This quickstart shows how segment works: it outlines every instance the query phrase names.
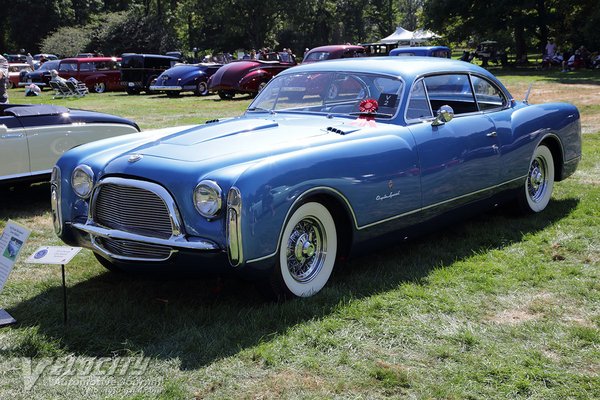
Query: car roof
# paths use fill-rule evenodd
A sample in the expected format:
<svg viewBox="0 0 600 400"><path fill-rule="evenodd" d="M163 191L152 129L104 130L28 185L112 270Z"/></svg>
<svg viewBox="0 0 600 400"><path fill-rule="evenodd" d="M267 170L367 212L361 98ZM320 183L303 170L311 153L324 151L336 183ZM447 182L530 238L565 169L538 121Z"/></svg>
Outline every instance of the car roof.
<svg viewBox="0 0 600 400"><path fill-rule="evenodd" d="M323 52L341 50L351 49L356 50L364 50L364 47L356 45L327 45L325 46L321 46L313 48L309 50L309 53L316 52Z"/></svg>
<svg viewBox="0 0 600 400"><path fill-rule="evenodd" d="M291 68L280 73L282 75L297 72L308 72L312 71L319 72L331 71L335 72L344 71L348 71L374 73L378 73L401 77L407 80L412 80L421 75L434 73L447 72L472 72L487 76L496 79L488 71L471 63L443 58L431 57L395 57L384 56L380 57L367 57L329 60L317 63L305 64Z"/></svg>
<svg viewBox="0 0 600 400"><path fill-rule="evenodd" d="M413 50L432 50L430 51L439 50L451 50L446 46L411 46L409 47L399 47L391 51L404 51L409 52Z"/></svg>
<svg viewBox="0 0 600 400"><path fill-rule="evenodd" d="M74 57L75 58L66 58L61 60L61 61L66 62L66 61L71 62L75 61L82 62L92 62L113 61L119 61L122 59L119 57L82 57L78 58Z"/></svg>
<svg viewBox="0 0 600 400"><path fill-rule="evenodd" d="M178 58L172 56L155 54L145 53L126 53L122 54L123 59L125 57L132 57L137 56L135 57L152 58L156 58L172 60L178 61Z"/></svg>

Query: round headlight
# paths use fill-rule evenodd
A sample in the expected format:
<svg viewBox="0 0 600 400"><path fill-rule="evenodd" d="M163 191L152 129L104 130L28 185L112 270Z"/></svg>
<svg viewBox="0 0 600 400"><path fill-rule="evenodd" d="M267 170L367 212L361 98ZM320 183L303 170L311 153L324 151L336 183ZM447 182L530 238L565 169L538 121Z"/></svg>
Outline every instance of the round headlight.
<svg viewBox="0 0 600 400"><path fill-rule="evenodd" d="M196 187L193 195L195 208L203 217L210 218L216 216L222 208L222 190L216 182L208 180L206 180L199 183Z"/></svg>
<svg viewBox="0 0 600 400"><path fill-rule="evenodd" d="M83 198L88 198L92 190L94 181L94 174L92 170L89 166L85 165L80 165L75 168L72 174L71 179L71 185L73 189L77 195Z"/></svg>

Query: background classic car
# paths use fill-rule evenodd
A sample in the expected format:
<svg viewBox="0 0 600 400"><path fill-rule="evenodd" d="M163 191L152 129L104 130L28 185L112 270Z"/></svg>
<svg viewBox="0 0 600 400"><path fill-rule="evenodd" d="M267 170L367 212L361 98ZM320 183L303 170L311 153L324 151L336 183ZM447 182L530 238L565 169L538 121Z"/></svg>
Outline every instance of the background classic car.
<svg viewBox="0 0 600 400"><path fill-rule="evenodd" d="M449 47L443 46L415 46L413 47L401 47L391 50L389 54L391 56L419 56L430 57L451 58L451 51Z"/></svg>
<svg viewBox="0 0 600 400"><path fill-rule="evenodd" d="M33 83L40 87L42 90L47 87L49 87L49 82L51 78L51 70L57 69L60 62L60 60L52 60L44 63L37 69L33 71L21 73L20 76L20 81L18 85L20 87L28 86Z"/></svg>
<svg viewBox="0 0 600 400"><path fill-rule="evenodd" d="M418 227L437 228L442 220L457 218L502 201L515 201L527 213L544 211L550 200L554 183L574 173L581 156L581 130L578 110L572 105L560 103L532 105L514 100L501 83L486 70L468 63L438 58L387 57L350 59L303 65L280 73L259 94L242 117L203 125L101 141L68 151L54 167L51 189L55 230L65 243L89 247L105 267L145 271L167 266L171 274L181 268L201 273L234 271L260 277L277 296L310 296L320 291L328 281L337 260L365 251L371 245L413 236ZM314 94L324 81L348 88L334 96Z"/></svg>
<svg viewBox="0 0 600 400"><path fill-rule="evenodd" d="M21 75L27 74L28 72L32 72L32 69L30 65L26 63L14 63L9 65L9 78L7 82L8 89L17 87L19 84Z"/></svg>
<svg viewBox="0 0 600 400"><path fill-rule="evenodd" d="M186 91L191 91L198 96L204 96L209 93L208 86L208 79L223 65L215 63L200 63L198 64L178 64L167 70L160 75L150 87L150 90L158 92L165 92L168 96L175 97Z"/></svg>
<svg viewBox="0 0 600 400"><path fill-rule="evenodd" d="M76 146L96 140L137 132L139 128L134 122L118 117L101 113L69 109L61 106L45 105L24 105L0 104L0 185L15 181L36 180L43 180L48 178L52 168L58 158L66 151Z"/></svg>
<svg viewBox="0 0 600 400"><path fill-rule="evenodd" d="M302 63L304 64L334 59L362 57L366 56L364 47L356 45L330 45L328 46L321 46L312 49L305 53Z"/></svg>
<svg viewBox="0 0 600 400"><path fill-rule="evenodd" d="M121 76L120 69L120 64L121 58L113 57L84 57L82 58L68 58L60 61L57 69L60 76L66 79L74 78L86 85L90 91L97 93L102 93L108 90L122 90L120 83Z"/></svg>
<svg viewBox="0 0 600 400"><path fill-rule="evenodd" d="M172 67L179 62L178 58L163 55L151 54L141 54L131 53L122 55L121 68L121 84L129 95L133 95L138 94L142 91L151 92L152 90L151 86L158 76L165 71Z"/></svg>
<svg viewBox="0 0 600 400"><path fill-rule="evenodd" d="M237 93L254 95L262 89L272 77L289 68L296 64L294 60L289 61L290 55L287 53L271 53L264 55L259 55L265 59L253 60L237 60L223 66L209 79L209 90L213 92L217 92L222 99L232 99Z"/></svg>

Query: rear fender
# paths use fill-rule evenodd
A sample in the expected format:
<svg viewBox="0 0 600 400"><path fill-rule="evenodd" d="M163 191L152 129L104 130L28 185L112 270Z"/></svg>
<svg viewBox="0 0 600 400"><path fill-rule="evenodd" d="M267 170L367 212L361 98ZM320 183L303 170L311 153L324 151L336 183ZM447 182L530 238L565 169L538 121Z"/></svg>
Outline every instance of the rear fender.
<svg viewBox="0 0 600 400"><path fill-rule="evenodd" d="M239 82L239 86L240 90L244 91L257 92L260 84L264 82L268 82L271 78L271 74L261 69L257 69L252 71L244 76Z"/></svg>

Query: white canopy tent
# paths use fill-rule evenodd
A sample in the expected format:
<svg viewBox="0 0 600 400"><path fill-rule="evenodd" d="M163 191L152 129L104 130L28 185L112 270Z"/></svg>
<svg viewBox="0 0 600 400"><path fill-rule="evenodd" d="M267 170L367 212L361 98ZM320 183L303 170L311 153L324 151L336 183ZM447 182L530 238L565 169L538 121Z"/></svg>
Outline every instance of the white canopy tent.
<svg viewBox="0 0 600 400"><path fill-rule="evenodd" d="M440 36L428 30L422 29L418 29L414 31L410 31L405 29L401 27L397 27L394 33L380 40L380 43L391 44L396 44L401 42L412 45L425 42L432 39L441 37Z"/></svg>
<svg viewBox="0 0 600 400"><path fill-rule="evenodd" d="M431 31L423 29L418 29L413 32L413 36L411 40L411 41L417 43L424 42L432 39L439 38L440 36Z"/></svg>
<svg viewBox="0 0 600 400"><path fill-rule="evenodd" d="M381 43L392 44L393 44L397 43L401 41L408 41L412 40L413 36L413 32L411 31L405 30L405 29L401 27L397 27L395 32L388 36L380 40Z"/></svg>

